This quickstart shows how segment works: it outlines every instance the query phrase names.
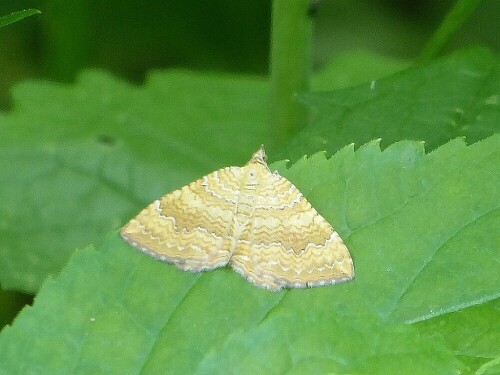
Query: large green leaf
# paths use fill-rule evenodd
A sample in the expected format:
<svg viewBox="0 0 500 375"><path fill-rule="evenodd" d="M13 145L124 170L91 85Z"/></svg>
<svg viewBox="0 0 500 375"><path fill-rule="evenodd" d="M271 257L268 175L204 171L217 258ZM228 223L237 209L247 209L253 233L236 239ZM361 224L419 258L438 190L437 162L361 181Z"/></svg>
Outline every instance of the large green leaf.
<svg viewBox="0 0 500 375"><path fill-rule="evenodd" d="M478 47L457 52L446 58L434 61L427 65L415 67L383 79L370 81L356 87L333 91L314 92L302 95L301 99L311 108L313 120L311 126L306 127L280 152L280 156L296 159L305 154L311 154L319 150L327 150L330 155L349 143L363 144L373 139L381 138L383 148L399 139L424 140L429 151L452 139L461 136L467 136L467 142L473 142L486 137L499 130L500 107L499 103L500 81L500 66L497 55ZM320 86L325 91L325 85Z"/></svg>
<svg viewBox="0 0 500 375"><path fill-rule="evenodd" d="M496 319L490 303L500 295L497 258L500 236L496 229L500 223L500 134L469 146L457 139L425 156L422 143L406 141L394 144L382 152L377 142L371 142L355 152L352 146L345 147L328 160L322 153L300 160L288 170L283 162L272 165L296 184L320 212L334 225L350 249L355 262L356 276L354 281L333 286L276 293L258 289L227 268L196 274L177 270L174 266L162 263L130 247L115 232L97 248L90 247L76 252L58 277L43 284L33 307L26 308L11 327L4 328L0 336L0 373L116 373L171 374L245 373L327 373L400 374L403 368L421 374L451 374L468 370L460 360L462 354L475 359L476 368L499 353L491 349L485 359L485 348L496 346L498 334L481 334L483 341L475 350L456 352L471 338L454 334L449 326L442 329L438 319L451 321L476 314L484 303L484 319ZM463 321L462 331L472 330L478 318Z"/></svg>
<svg viewBox="0 0 500 375"><path fill-rule="evenodd" d="M149 201L227 163L243 163L265 139L266 85L262 80L175 72L152 74L144 88L133 87L103 73L95 72L84 73L75 86L69 86L40 82L26 82L17 86L13 93L15 104L12 111L0 118L0 214L0 283L5 287L31 291L36 290L47 275L59 271L74 249L99 240L105 233L122 225L124 221Z"/></svg>
<svg viewBox="0 0 500 375"><path fill-rule="evenodd" d="M0 282L4 288L36 291L46 276L59 271L75 248L99 242L105 233L120 226L148 202L219 167L243 164L261 143L266 143L267 83L262 79L172 71L152 74L143 86L133 86L103 73L92 71L83 74L74 86L43 82L23 82L13 89L13 110L0 116L0 268ZM322 96L311 100L322 108L318 119L322 118L321 137L317 138L318 122L300 136L281 156L295 159L325 149L330 153L353 141L359 145L375 136L383 136L383 144L406 138L427 140L432 148L457 135L469 134L468 142L487 136L498 128L498 65L493 55L479 48L459 53L426 66L413 69L375 83L375 90L368 90L366 85L325 94L349 103L339 123L337 105L327 106ZM466 129L442 133L438 128L458 107L461 111L457 124L472 124ZM316 87L337 87L330 70L316 79ZM412 112L420 120L403 132L393 130ZM401 93L410 92L416 104L401 112ZM351 132L337 129L344 119L349 119ZM349 64L336 64L340 74L348 75ZM275 160L281 153L269 151L270 157ZM381 75L394 68L378 69ZM384 130L370 135L374 127ZM376 99L366 101L367 96L376 95ZM350 82L358 81L351 75Z"/></svg>

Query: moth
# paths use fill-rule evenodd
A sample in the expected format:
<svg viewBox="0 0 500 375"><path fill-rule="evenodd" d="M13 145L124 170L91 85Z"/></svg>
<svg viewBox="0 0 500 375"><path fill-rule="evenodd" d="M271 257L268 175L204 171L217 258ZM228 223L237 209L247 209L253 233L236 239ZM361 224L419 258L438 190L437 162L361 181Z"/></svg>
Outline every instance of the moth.
<svg viewBox="0 0 500 375"><path fill-rule="evenodd" d="M205 176L153 202L122 228L121 236L133 246L163 261L175 264L179 269L197 272L211 270L228 265L256 286L276 291L286 288L301 288L328 285L350 280L354 277L354 265L349 252L339 235L325 219L315 210L303 195L290 181L268 168L266 154L262 146L244 167L226 167Z"/></svg>

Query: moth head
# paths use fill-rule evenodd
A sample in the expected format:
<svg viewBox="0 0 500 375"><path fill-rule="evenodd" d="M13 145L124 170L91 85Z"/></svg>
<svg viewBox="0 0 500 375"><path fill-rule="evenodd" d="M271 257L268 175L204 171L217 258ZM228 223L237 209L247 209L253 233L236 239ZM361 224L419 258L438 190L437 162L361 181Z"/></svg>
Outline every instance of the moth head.
<svg viewBox="0 0 500 375"><path fill-rule="evenodd" d="M258 151L254 153L251 160L250 159L250 163L258 163L267 166L267 156L264 149L263 145L262 144Z"/></svg>

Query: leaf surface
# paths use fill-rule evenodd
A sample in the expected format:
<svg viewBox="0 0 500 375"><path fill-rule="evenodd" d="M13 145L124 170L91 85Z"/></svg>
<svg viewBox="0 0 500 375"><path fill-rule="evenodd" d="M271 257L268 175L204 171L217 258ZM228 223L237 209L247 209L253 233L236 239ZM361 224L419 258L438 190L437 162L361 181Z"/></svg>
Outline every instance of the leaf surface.
<svg viewBox="0 0 500 375"><path fill-rule="evenodd" d="M287 169L283 161L271 166L295 183L312 203L332 224L344 239L354 258L356 273L354 281L333 286L276 293L256 288L230 269L223 269L196 274L177 270L175 266L162 263L130 247L115 232L99 246L77 251L57 278L45 282L33 306L24 309L13 325L0 333L0 373L27 373L34 370L53 374L82 373L202 374L219 373L222 367L233 373L298 373L302 371L379 374L399 374L402 368L411 368L422 374L448 374L466 370L455 349L464 348L470 338L453 333L451 327L440 329L439 318L457 323L458 314L474 316L474 309L484 309L483 323L494 313L500 286L494 282L498 269L496 252L500 244L498 231L484 230L482 242L477 243L477 228L485 224L498 226L499 189L500 135L467 146L460 140L455 140L426 155L421 143L408 141L395 143L382 152L377 142L371 142L354 151L352 146L344 148L327 160L322 152L302 159ZM494 345L497 335L485 331L476 349L460 353L483 363L486 348ZM461 330L473 329L472 325L465 322ZM489 350L489 356L497 356L496 350ZM411 326L403 322L420 322Z"/></svg>
<svg viewBox="0 0 500 375"><path fill-rule="evenodd" d="M426 150L432 150L457 137L466 136L467 142L471 143L491 135L499 130L500 104L500 66L497 56L487 50L479 48L471 48L432 62L426 65L414 67L385 78L372 80L360 85L333 91L312 92L301 96L301 100L311 109L312 123L301 131L287 146L280 151L279 156L295 160L306 154L310 155L320 150L325 150L331 155L347 144L353 143L360 145L375 139L382 138L382 148L396 141L407 139L425 141Z"/></svg>
<svg viewBox="0 0 500 375"><path fill-rule="evenodd" d="M152 74L144 87L134 87L101 72L84 72L75 86L43 82L25 82L16 86L13 94L15 105L11 112L0 117L0 187L0 211L2 215L0 226L0 280L3 287L31 291L37 290L46 275L58 272L75 248L99 241L105 233L120 226L147 203L225 164L245 162L265 138L265 121L266 85L262 80L196 74L176 71Z"/></svg>

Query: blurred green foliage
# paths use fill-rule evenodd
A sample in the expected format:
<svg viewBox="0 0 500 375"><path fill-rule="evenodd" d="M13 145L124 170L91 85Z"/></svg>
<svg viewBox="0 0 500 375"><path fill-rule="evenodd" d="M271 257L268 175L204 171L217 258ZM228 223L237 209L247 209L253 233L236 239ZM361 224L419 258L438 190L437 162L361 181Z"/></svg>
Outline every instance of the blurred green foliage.
<svg viewBox="0 0 500 375"><path fill-rule="evenodd" d="M137 2L132 0L115 1L93 0L70 2L59 0L47 0L41 3L33 0L2 0L0 4L0 15L31 7L39 8L43 14L1 30L0 35L0 107L7 108L9 101L9 88L12 83L28 77L45 77L66 81L74 79L77 72L84 67L101 67L133 81L142 81L147 71L153 68L182 67L216 71L227 71L266 74L268 67L268 60L271 4L269 0L215 0L208 2L193 0L182 0ZM329 62L331 58L344 51L366 49L381 54L408 59L416 56L454 2L450 0L441 1L417 0L386 0L377 2L345 0L325 1L320 2L315 22L314 65L318 68ZM478 43L496 50L500 49L497 26L500 3L496 0L484 0L447 49Z"/></svg>
<svg viewBox="0 0 500 375"><path fill-rule="evenodd" d="M41 12L35 9L27 9L25 10L18 11L4 16L0 15L0 28L19 21L23 19L32 15L38 14Z"/></svg>

